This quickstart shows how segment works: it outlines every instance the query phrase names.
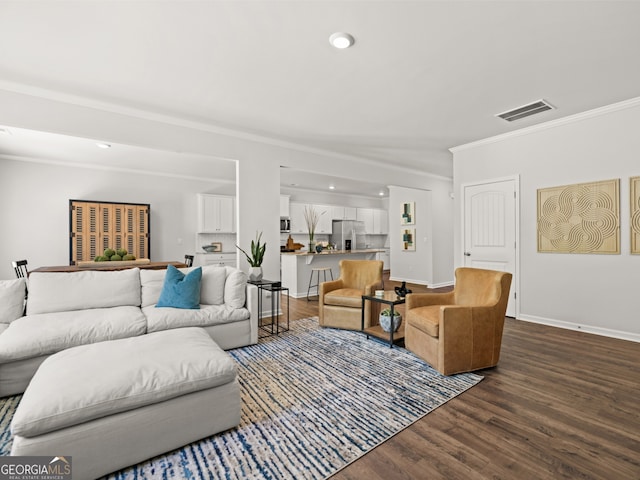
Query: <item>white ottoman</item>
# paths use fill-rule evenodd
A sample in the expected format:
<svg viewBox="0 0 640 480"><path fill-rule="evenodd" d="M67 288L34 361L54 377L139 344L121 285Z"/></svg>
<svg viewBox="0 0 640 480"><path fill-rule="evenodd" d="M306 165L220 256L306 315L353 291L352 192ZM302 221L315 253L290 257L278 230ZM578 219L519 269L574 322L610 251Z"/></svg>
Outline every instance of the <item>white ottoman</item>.
<svg viewBox="0 0 640 480"><path fill-rule="evenodd" d="M73 479L94 479L230 428L239 424L241 404L236 365L230 356L219 347L202 328L185 328L159 332L131 338L75 347L55 354L45 360L31 381L16 411L11 426L13 441L11 455L37 455L72 456Z"/></svg>

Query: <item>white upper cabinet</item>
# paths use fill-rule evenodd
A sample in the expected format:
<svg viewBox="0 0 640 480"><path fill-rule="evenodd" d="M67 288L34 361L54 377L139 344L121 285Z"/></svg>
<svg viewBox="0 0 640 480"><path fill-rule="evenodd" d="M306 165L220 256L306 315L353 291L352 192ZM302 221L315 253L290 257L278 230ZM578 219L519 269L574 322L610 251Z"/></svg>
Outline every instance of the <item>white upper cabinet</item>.
<svg viewBox="0 0 640 480"><path fill-rule="evenodd" d="M324 234L332 234L332 219L331 215L333 207L325 205L312 205L312 206L318 214L319 216L318 224L316 228L315 233Z"/></svg>
<svg viewBox="0 0 640 480"><path fill-rule="evenodd" d="M235 204L235 197L203 194L198 194L198 233L235 233L235 224L234 220Z"/></svg>
<svg viewBox="0 0 640 480"><path fill-rule="evenodd" d="M325 205L314 205L290 202L290 209L291 233L300 233L309 234L308 229L304 213L305 207L313 207L319 216L319 220L315 230L316 234L332 234L332 207Z"/></svg>
<svg viewBox="0 0 640 480"><path fill-rule="evenodd" d="M389 221L388 210L374 209L373 212L373 224L374 234L389 234Z"/></svg>
<svg viewBox="0 0 640 480"><path fill-rule="evenodd" d="M357 208L357 220L364 222L365 228L365 232L368 234L374 234L373 213L373 209L367 208Z"/></svg>
<svg viewBox="0 0 640 480"><path fill-rule="evenodd" d="M388 211L380 209L358 208L357 211L357 221L363 221L365 225L365 232L368 234L388 234Z"/></svg>
<svg viewBox="0 0 640 480"><path fill-rule="evenodd" d="M290 216L290 196L288 195L280 195L280 217L289 218Z"/></svg>
<svg viewBox="0 0 640 480"><path fill-rule="evenodd" d="M290 233L308 233L308 231L304 215L304 210L305 204L291 202L290 205Z"/></svg>
<svg viewBox="0 0 640 480"><path fill-rule="evenodd" d="M354 207L332 206L330 211L332 220L356 220L357 216L357 209Z"/></svg>

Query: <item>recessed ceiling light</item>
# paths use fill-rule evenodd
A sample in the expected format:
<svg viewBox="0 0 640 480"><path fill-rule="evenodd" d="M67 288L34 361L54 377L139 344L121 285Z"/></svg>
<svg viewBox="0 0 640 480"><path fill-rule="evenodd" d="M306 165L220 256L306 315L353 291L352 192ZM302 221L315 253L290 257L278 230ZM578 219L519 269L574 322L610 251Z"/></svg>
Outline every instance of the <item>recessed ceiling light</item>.
<svg viewBox="0 0 640 480"><path fill-rule="evenodd" d="M347 33L341 32L336 32L331 35L329 41L330 39L330 44L336 48L340 49L344 49L348 48L354 44L355 40L353 36Z"/></svg>
<svg viewBox="0 0 640 480"><path fill-rule="evenodd" d="M96 146L100 148L106 149L111 148L111 145L106 143L96 143Z"/></svg>
<svg viewBox="0 0 640 480"><path fill-rule="evenodd" d="M330 186L329 184L329 189L332 190L336 189L335 188L335 187L332 183Z"/></svg>
<svg viewBox="0 0 640 480"><path fill-rule="evenodd" d="M384 196L384 191L380 191L379 194L379 196Z"/></svg>

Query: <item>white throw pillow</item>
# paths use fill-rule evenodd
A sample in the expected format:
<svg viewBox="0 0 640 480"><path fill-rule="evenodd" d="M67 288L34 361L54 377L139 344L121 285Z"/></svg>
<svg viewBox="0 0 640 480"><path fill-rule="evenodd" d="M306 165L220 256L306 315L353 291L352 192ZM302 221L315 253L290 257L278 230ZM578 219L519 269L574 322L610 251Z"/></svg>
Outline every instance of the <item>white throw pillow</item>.
<svg viewBox="0 0 640 480"><path fill-rule="evenodd" d="M9 323L23 316L24 310L25 293L26 289L26 283L24 278L12 280L4 280L0 281L0 323Z"/></svg>
<svg viewBox="0 0 640 480"><path fill-rule="evenodd" d="M235 308L240 308L244 307L246 300L246 290L248 278L246 274L240 270L230 267L226 267L228 274L225 284L224 293L224 301L226 305Z"/></svg>
<svg viewBox="0 0 640 480"><path fill-rule="evenodd" d="M221 305L225 302L224 295L227 272L225 267L217 266L204 266L202 269L201 292L201 298L200 303L206 305Z"/></svg>

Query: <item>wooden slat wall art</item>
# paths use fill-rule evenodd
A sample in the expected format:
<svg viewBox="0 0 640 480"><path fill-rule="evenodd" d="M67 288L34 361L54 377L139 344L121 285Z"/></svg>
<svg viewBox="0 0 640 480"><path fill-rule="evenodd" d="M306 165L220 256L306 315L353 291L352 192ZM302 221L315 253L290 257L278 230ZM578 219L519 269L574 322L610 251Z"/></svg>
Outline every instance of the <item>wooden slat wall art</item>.
<svg viewBox="0 0 640 480"><path fill-rule="evenodd" d="M149 258L150 253L149 218L149 204L126 204L70 200L70 264L74 265L81 261L92 261L106 249L110 248L114 249L125 248L138 259Z"/></svg>
<svg viewBox="0 0 640 480"><path fill-rule="evenodd" d="M640 254L640 176L630 178L630 200L631 204L630 213L630 224L631 244L630 248L632 254Z"/></svg>
<svg viewBox="0 0 640 480"><path fill-rule="evenodd" d="M538 252L557 253L575 253L620 254L620 246L619 179L539 189L537 193L537 220Z"/></svg>

